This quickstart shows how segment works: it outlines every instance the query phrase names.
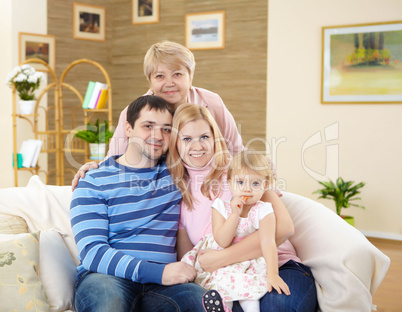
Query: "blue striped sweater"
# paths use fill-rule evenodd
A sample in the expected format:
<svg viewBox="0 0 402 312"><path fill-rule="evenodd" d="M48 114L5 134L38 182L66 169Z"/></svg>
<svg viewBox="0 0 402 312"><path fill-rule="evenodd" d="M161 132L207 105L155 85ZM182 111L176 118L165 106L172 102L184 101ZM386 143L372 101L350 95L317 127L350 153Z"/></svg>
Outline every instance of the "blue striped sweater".
<svg viewBox="0 0 402 312"><path fill-rule="evenodd" d="M175 247L180 209L181 194L172 181L164 162L152 168L132 168L121 165L114 160L120 156L112 156L101 164L99 168L86 173L85 178L80 180L73 194L70 209L71 225L79 253L78 277L86 271L95 272L112 275L141 283L161 283L163 271L166 264L177 261Z"/></svg>

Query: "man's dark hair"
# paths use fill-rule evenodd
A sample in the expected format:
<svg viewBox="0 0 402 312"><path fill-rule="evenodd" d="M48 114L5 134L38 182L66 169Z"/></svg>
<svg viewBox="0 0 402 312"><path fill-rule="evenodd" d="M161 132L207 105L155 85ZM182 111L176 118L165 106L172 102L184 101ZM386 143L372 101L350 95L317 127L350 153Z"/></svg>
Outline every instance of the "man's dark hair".
<svg viewBox="0 0 402 312"><path fill-rule="evenodd" d="M161 97L153 95L145 95L138 98L130 104L127 110L127 120L133 129L136 120L138 119L143 108L147 106L151 109L157 110L158 111L162 111L167 110L173 117L174 111L173 105L169 103Z"/></svg>

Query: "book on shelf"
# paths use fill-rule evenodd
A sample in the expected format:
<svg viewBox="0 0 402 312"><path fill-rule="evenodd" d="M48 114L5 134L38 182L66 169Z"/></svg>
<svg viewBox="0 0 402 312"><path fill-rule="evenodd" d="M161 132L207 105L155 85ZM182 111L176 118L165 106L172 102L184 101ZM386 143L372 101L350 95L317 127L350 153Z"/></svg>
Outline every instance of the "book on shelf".
<svg viewBox="0 0 402 312"><path fill-rule="evenodd" d="M20 153L22 156L22 167L26 168L35 167L36 167L40 152L43 142L39 140L30 139L28 140L23 141L20 149Z"/></svg>
<svg viewBox="0 0 402 312"><path fill-rule="evenodd" d="M99 82L95 82L91 97L88 104L88 109L95 109L98 101L100 97L101 91L108 88L107 84L106 84Z"/></svg>
<svg viewBox="0 0 402 312"><path fill-rule="evenodd" d="M98 101L96 105L96 109L101 109L105 108L107 102L108 96L108 89L102 89L100 93Z"/></svg>
<svg viewBox="0 0 402 312"><path fill-rule="evenodd" d="M89 102L91 98L92 94L95 84L95 82L91 81L89 81L85 96L84 98L82 107L85 109L89 108L88 107Z"/></svg>

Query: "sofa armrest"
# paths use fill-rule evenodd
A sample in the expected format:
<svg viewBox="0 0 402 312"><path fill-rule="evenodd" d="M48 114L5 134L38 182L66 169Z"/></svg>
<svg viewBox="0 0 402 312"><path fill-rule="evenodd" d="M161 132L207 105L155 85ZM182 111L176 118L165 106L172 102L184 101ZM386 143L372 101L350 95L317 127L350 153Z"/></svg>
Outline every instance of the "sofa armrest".
<svg viewBox="0 0 402 312"><path fill-rule="evenodd" d="M287 192L283 192L282 200L289 212L294 223L295 233L290 239L295 248L300 259L311 268L316 281L318 300L321 311L372 311L372 296L382 281L390 265L390 259L367 240L362 233L350 225L328 208L321 204L305 197Z"/></svg>

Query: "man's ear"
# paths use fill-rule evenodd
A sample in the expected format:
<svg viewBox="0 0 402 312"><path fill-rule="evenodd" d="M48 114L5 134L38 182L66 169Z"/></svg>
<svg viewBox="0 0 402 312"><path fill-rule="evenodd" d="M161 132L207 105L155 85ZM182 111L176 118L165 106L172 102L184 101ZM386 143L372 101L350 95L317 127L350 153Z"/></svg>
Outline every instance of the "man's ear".
<svg viewBox="0 0 402 312"><path fill-rule="evenodd" d="M131 127L130 123L127 121L126 120L125 127L125 133L126 137L130 138L131 136L132 130L133 132L133 127Z"/></svg>

